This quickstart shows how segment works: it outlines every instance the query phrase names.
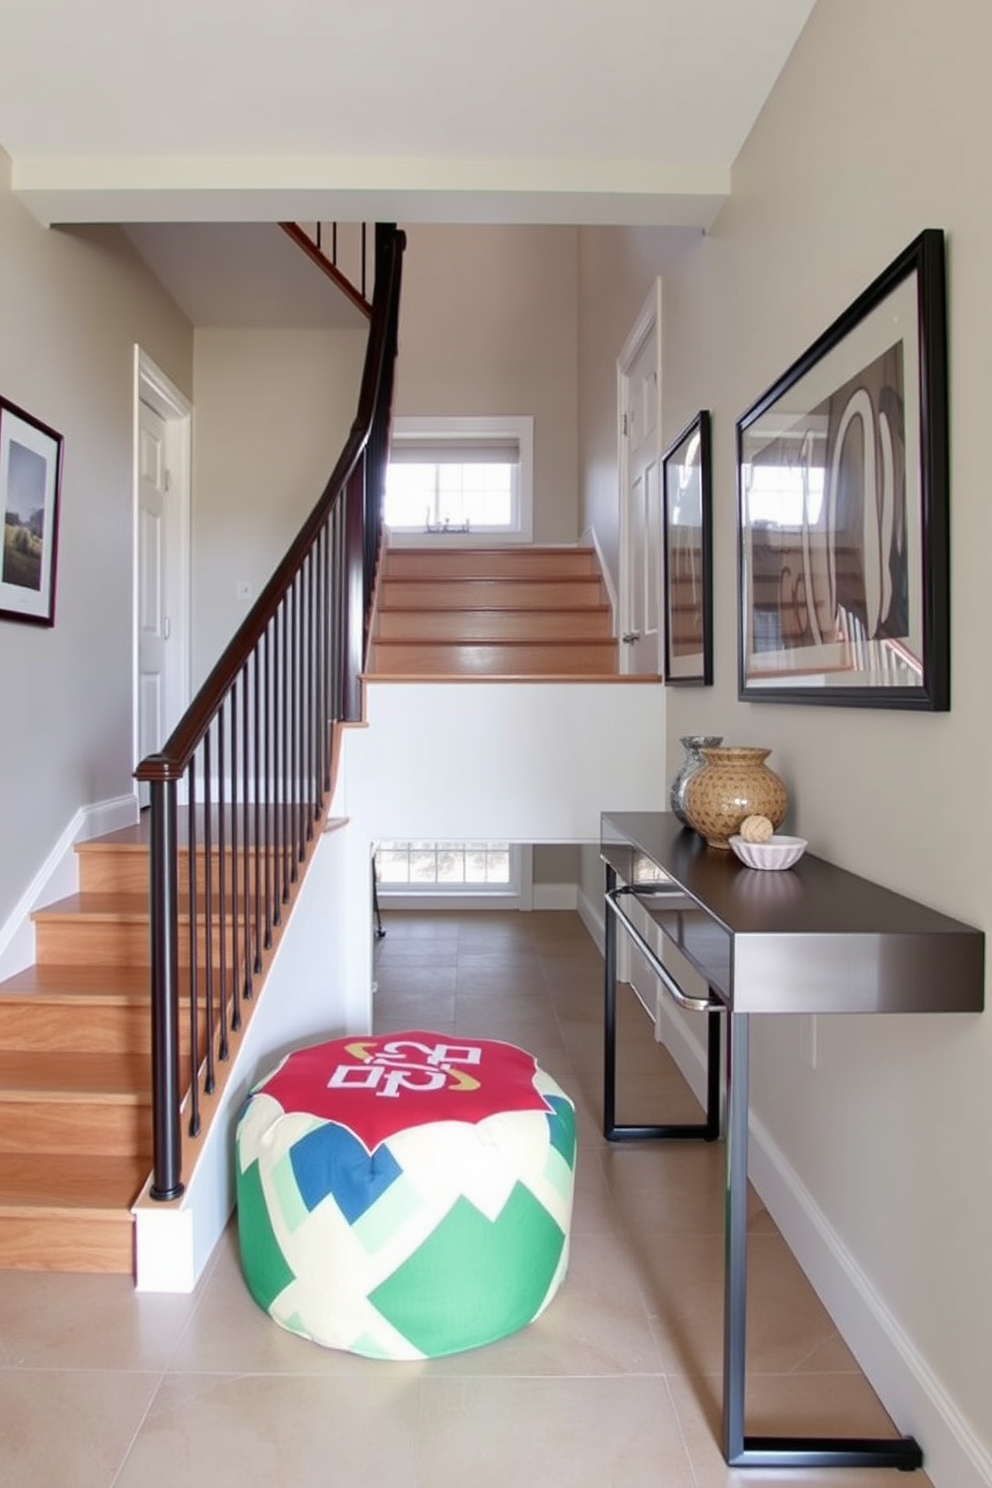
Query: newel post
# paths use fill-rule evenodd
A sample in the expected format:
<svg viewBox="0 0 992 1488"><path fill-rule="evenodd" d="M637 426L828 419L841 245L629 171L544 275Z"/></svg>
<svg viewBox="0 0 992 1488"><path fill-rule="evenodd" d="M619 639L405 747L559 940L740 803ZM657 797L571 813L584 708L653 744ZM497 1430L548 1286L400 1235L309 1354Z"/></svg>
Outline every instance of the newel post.
<svg viewBox="0 0 992 1488"><path fill-rule="evenodd" d="M153 1170L150 1197L163 1202L181 1196L181 1094L179 1086L179 1014L177 782L154 779L150 784L151 837L150 846L152 1048L153 1117Z"/></svg>

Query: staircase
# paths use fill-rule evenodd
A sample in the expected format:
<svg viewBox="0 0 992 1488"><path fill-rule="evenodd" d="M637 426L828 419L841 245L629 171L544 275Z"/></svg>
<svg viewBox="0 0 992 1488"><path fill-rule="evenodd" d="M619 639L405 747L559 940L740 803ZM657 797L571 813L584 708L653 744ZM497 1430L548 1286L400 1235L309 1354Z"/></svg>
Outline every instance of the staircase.
<svg viewBox="0 0 992 1488"><path fill-rule="evenodd" d="M80 892L35 913L36 964L0 984L0 1267L132 1272L132 1205L147 1177L151 1161L150 995L149 990L148 857L140 826L78 844Z"/></svg>
<svg viewBox="0 0 992 1488"><path fill-rule="evenodd" d="M383 558L367 672L378 679L499 678L604 678L618 675L617 642L613 635L611 610L595 552L591 547L524 546L512 548L389 548Z"/></svg>

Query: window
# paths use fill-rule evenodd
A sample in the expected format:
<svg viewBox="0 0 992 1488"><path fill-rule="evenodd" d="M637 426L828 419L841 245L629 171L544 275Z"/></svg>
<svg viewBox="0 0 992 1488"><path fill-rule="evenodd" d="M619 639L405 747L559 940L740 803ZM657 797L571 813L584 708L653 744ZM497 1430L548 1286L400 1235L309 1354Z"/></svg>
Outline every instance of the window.
<svg viewBox="0 0 992 1488"><path fill-rule="evenodd" d="M415 535L420 542L427 535L449 541L458 535L499 536L504 540L529 541L532 534L532 418L480 417L476 418L399 418L395 419L386 482L384 520L392 535Z"/></svg>
<svg viewBox="0 0 992 1488"><path fill-rule="evenodd" d="M422 889L430 891L450 887L466 887L474 892L487 889L508 890L513 887L510 844L502 842L381 841L377 846L375 860L378 884L382 890L401 889L406 892Z"/></svg>
<svg viewBox="0 0 992 1488"><path fill-rule="evenodd" d="M503 841L381 840L374 844L373 856L378 896L383 905L403 909L456 908L487 909L530 909L532 892L531 848Z"/></svg>

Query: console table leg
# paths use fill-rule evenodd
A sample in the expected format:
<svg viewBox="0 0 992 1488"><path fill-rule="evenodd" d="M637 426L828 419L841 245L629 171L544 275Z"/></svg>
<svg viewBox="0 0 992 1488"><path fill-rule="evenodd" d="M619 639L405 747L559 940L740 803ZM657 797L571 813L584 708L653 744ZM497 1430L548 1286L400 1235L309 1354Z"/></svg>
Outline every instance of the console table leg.
<svg viewBox="0 0 992 1488"><path fill-rule="evenodd" d="M724 1325L723 1450L727 1462L739 1459L744 1447L747 1245L747 1183L749 1018L747 1014L727 1013L726 1114L727 1125Z"/></svg>
<svg viewBox="0 0 992 1488"><path fill-rule="evenodd" d="M774 1436L762 1437L745 1435L747 1230L749 1038L749 1016L741 1013L728 1013L726 1084L727 1118L723 1409L723 1452L728 1465L740 1467L895 1467L907 1472L922 1466L920 1445L910 1436L890 1439Z"/></svg>

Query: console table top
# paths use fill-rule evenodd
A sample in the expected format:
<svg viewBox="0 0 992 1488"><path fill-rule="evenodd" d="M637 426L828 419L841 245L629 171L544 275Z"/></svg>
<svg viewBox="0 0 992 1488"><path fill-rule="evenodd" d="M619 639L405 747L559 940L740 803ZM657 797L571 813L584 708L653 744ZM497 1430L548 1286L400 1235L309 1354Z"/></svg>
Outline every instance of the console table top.
<svg viewBox="0 0 992 1488"><path fill-rule="evenodd" d="M856 1012L982 1011L984 1003L984 932L808 853L789 870L763 871L748 868L731 853L709 848L703 839L669 813L602 813L601 856L625 884L661 893L657 900L641 900L641 912L673 942L725 1003L735 1011Z"/></svg>

